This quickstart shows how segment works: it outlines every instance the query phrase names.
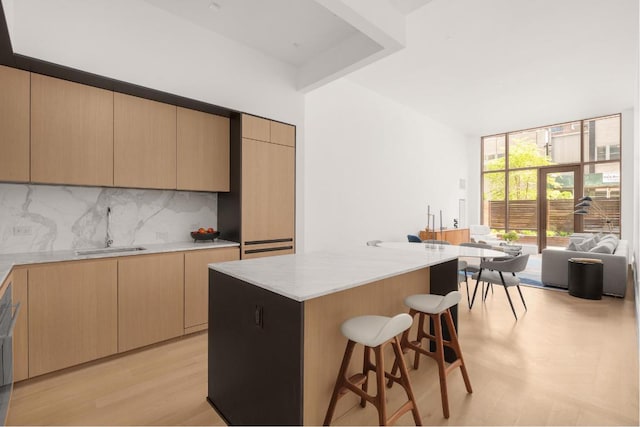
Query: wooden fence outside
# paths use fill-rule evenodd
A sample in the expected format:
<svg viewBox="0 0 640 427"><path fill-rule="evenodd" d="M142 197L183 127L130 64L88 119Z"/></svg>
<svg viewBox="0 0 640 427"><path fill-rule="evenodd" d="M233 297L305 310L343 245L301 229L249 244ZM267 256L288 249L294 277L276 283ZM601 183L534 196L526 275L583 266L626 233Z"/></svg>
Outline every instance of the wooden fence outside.
<svg viewBox="0 0 640 427"><path fill-rule="evenodd" d="M513 200L508 202L509 216L509 230L519 231L528 230L536 232L538 229L537 200ZM574 200L548 200L548 210L549 221L548 231L573 231L572 222L573 224ZM489 217L487 222L492 229L506 230L504 201L490 201L489 206ZM620 201L613 199L596 201L598 207L602 210L611 221L613 232L619 231L620 217ZM607 230L607 225L601 216L596 213L596 209L592 207L589 214L584 216L584 231L598 231Z"/></svg>

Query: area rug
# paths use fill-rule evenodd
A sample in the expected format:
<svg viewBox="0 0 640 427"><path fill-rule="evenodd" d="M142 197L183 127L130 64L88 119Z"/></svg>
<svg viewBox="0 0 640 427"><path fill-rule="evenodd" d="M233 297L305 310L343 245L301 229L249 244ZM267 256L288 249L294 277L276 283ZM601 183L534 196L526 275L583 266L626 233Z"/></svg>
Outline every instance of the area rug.
<svg viewBox="0 0 640 427"><path fill-rule="evenodd" d="M541 259L540 255L531 255L529 259L525 270L517 274L522 284L540 287L544 286L541 281Z"/></svg>
<svg viewBox="0 0 640 427"><path fill-rule="evenodd" d="M521 283L523 285L558 291L568 291L564 289L551 286L547 286L542 283L541 278L541 255L539 254L537 255L531 255L529 258L526 269L519 273L517 273Z"/></svg>
<svg viewBox="0 0 640 427"><path fill-rule="evenodd" d="M530 256L525 270L516 274L520 279L520 283L524 286L536 287L538 288L559 291L567 292L567 289L544 285L541 280L541 254ZM469 283L473 282L470 274L469 279Z"/></svg>

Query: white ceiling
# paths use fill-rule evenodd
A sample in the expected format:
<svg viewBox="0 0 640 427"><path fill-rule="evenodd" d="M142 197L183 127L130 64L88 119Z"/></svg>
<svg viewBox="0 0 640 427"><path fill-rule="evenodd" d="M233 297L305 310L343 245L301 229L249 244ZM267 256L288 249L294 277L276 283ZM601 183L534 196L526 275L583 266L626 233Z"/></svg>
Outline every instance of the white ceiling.
<svg viewBox="0 0 640 427"><path fill-rule="evenodd" d="M233 39L311 74L298 85L305 92L344 75L350 80L471 135L483 135L619 112L634 105L638 44L638 1L633 0L377 0L368 2L320 0L144 0L153 5L198 25ZM375 17L366 16L363 7L378 7L386 1L398 15L402 34L395 38L400 42L390 47L365 24L372 23L389 32ZM353 37L364 37L371 44L326 70L322 68L332 61L326 54ZM349 8L361 7L355 11L369 19L367 23L354 19Z"/></svg>
<svg viewBox="0 0 640 427"><path fill-rule="evenodd" d="M634 107L638 59L638 0L138 0L131 5L142 4L164 11L167 15L234 40L297 70L295 86L305 93L344 75L351 81L473 136L489 134L614 113ZM2 0L9 19L14 13L34 13L45 6L45 0ZM80 13L110 7L107 0L92 0L93 8L76 6L72 0L58 1ZM65 22L65 8L47 8L60 14L49 18L51 22Z"/></svg>
<svg viewBox="0 0 640 427"><path fill-rule="evenodd" d="M301 66L317 55L334 47L359 32L353 26L336 16L313 0L271 0L267 1L245 0L145 0L146 2L189 21L196 25L235 40L291 65Z"/></svg>
<svg viewBox="0 0 640 427"><path fill-rule="evenodd" d="M633 107L638 61L638 0L435 0L408 16L406 48L350 74L348 79L472 135L484 135L615 113Z"/></svg>

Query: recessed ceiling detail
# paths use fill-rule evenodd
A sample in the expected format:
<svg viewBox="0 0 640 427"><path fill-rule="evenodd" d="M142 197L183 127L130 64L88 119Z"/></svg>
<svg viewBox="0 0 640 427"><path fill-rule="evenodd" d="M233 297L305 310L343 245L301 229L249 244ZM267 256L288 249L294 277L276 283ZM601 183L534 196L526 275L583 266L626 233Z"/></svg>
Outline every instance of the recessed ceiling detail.
<svg viewBox="0 0 640 427"><path fill-rule="evenodd" d="M149 4L181 17L197 25L267 54L281 61L297 67L301 66L317 55L331 49L359 32L353 26L331 13L313 0L271 0L267 1L245 0L144 0Z"/></svg>

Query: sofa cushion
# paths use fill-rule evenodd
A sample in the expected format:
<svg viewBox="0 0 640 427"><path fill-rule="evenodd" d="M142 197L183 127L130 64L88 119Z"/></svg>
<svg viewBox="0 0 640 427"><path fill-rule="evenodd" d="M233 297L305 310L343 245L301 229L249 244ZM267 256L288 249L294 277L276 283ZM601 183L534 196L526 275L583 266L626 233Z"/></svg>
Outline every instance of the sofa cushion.
<svg viewBox="0 0 640 427"><path fill-rule="evenodd" d="M595 240L592 236L591 238L585 240L579 243L575 244L576 249L574 250L582 252L587 252L589 251L596 246L596 244Z"/></svg>
<svg viewBox="0 0 640 427"><path fill-rule="evenodd" d="M600 242L605 241L613 241L616 246L617 246L619 239L616 235L610 234L606 234L608 235L604 235L600 240Z"/></svg>
<svg viewBox="0 0 640 427"><path fill-rule="evenodd" d="M608 240L602 241L596 245L596 246L589 250L589 252L596 253L613 254L616 248L616 245L613 240L609 239Z"/></svg>

